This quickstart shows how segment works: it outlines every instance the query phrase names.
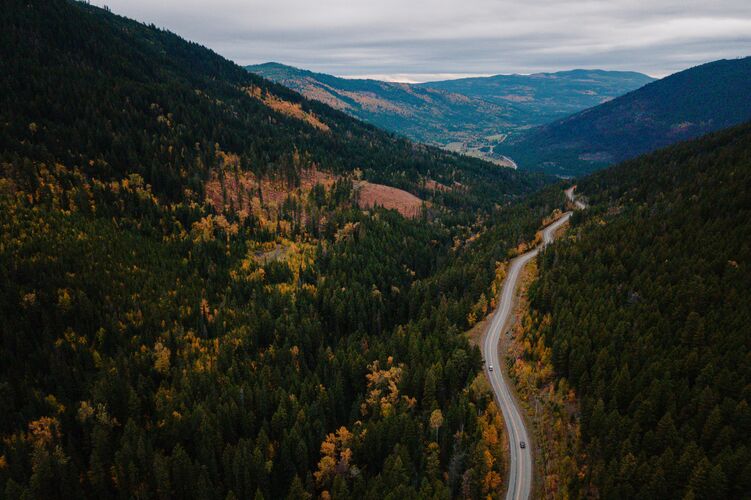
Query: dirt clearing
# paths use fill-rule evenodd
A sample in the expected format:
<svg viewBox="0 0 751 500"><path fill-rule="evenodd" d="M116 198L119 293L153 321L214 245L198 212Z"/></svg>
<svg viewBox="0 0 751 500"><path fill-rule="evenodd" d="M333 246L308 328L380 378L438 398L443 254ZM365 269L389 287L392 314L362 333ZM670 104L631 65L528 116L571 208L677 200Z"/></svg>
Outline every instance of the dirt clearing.
<svg viewBox="0 0 751 500"><path fill-rule="evenodd" d="M378 206L388 209L395 209L405 217L410 218L416 218L420 213L423 202L420 198L403 190L379 184L375 184L364 181L359 181L357 186L359 197L359 206L364 209L371 208Z"/></svg>

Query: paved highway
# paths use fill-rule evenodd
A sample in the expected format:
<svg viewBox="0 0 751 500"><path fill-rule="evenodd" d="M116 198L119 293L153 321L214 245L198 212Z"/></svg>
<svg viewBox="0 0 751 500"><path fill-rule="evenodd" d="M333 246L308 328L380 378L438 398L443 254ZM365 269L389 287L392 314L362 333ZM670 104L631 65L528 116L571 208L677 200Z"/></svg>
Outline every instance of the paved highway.
<svg viewBox="0 0 751 500"><path fill-rule="evenodd" d="M556 230L566 223L571 216L571 212L566 212L561 218L546 227L543 232L543 242L535 248L517 257L511 261L502 289L500 301L482 344L483 355L486 361L485 371L490 381L497 401L502 411L506 425L510 447L510 467L506 500L526 500L530 496L533 472L531 455L532 451L529 436L520 410L509 389L505 369L504 356L499 357L498 348L501 335L506 329L511 314L520 272L524 265L536 256L541 248L553 241ZM565 191L569 200L573 201L573 187ZM583 208L582 202L575 202L577 207ZM522 441L526 444L525 448L521 448Z"/></svg>

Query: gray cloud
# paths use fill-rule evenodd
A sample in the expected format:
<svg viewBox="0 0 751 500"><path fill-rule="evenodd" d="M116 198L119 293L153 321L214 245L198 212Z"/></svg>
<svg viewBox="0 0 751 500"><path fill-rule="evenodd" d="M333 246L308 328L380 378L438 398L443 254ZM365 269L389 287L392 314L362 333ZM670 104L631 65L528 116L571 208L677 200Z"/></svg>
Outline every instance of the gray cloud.
<svg viewBox="0 0 751 500"><path fill-rule="evenodd" d="M243 65L275 60L317 71L350 76L373 75L417 81L454 75L549 71L578 67L633 70L661 76L710 60L751 55L751 4L746 0L532 0L211 0L107 0L93 3L108 5L114 12L169 29L188 39L194 40Z"/></svg>

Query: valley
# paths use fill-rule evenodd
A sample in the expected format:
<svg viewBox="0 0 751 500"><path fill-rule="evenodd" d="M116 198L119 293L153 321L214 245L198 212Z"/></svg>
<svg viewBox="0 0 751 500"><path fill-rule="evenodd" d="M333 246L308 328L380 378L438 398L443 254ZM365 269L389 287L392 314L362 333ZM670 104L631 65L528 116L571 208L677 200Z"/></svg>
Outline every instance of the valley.
<svg viewBox="0 0 751 500"><path fill-rule="evenodd" d="M296 90L311 99L320 101L351 115L414 140L486 160L499 166L517 168L513 160L493 151L510 136L516 136L529 128L606 101L653 81L652 77L634 72L585 70L527 75L504 75L412 84L361 79L347 79L309 71L277 63L246 66L247 70Z"/></svg>
<svg viewBox="0 0 751 500"><path fill-rule="evenodd" d="M9 500L89 498L311 500L641 498L704 500L747 498L751 487L751 218L751 58L744 54L746 13L730 1L682 8L682 17L660 0L642 7L571 2L499 6L473 0L417 8L412 3L330 5L288 0L269 7L256 2L112 0L113 6L78 0L7 0L0 11L0 473L0 498ZM281 60L363 78L343 78L263 60Z"/></svg>
<svg viewBox="0 0 751 500"><path fill-rule="evenodd" d="M501 337L507 331L517 292L520 274L525 265L536 257L546 246L552 243L557 231L568 222L572 212L567 212L543 229L540 243L531 250L517 257L509 263L508 270L503 284L499 302L482 344L484 357L486 361L485 373L491 383L495 397L503 413L509 437L510 454L509 477L506 499L520 499L529 498L532 489L533 477L532 455L534 447L525 424L525 417L513 395L514 391L508 387L506 368L506 356L499 352ZM573 193L574 186L565 191L567 198L576 204Z"/></svg>
<svg viewBox="0 0 751 500"><path fill-rule="evenodd" d="M0 76L0 209L6 216L0 228L1 323L0 372L0 484L5 498L160 497L172 498L350 496L383 497L397 487L405 497L450 497L467 488L476 497L492 493L503 476L502 428L490 394L466 392L481 370L481 354L459 335L490 291L496 265L517 242L533 238L541 215L563 205L563 196L547 176L520 173L396 137L254 75L202 47L160 30L80 2L19 2L4 12L10 26L0 34L1 61L12 61L15 69Z"/></svg>

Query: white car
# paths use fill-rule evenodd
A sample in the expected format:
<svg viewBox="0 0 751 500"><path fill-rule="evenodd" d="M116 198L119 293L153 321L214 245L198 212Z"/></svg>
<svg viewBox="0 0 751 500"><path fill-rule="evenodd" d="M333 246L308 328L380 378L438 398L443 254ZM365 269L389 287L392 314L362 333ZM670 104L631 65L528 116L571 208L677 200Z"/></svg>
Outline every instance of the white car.
<svg viewBox="0 0 751 500"><path fill-rule="evenodd" d="M491 365L489 365L488 369L490 370L488 371L493 371L493 366Z"/></svg>

